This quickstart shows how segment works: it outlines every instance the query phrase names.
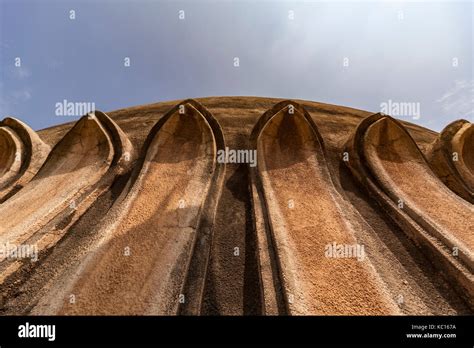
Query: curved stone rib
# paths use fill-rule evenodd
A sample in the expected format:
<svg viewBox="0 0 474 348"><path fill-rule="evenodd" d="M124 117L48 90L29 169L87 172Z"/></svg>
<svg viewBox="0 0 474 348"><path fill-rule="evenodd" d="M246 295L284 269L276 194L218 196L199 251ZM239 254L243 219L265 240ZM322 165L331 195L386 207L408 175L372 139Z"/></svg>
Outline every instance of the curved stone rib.
<svg viewBox="0 0 474 348"><path fill-rule="evenodd" d="M0 206L0 245L14 246L27 245L39 253L55 245L69 229L94 202L96 198L109 189L116 177L124 172L131 163L134 155L129 141L108 116L104 114L100 117L109 122L105 127L92 113L81 118L76 124L59 142L53 149L44 164L33 179L19 192ZM0 284L24 265L29 264L27 259L12 259L4 255L0 260ZM122 163L121 167L113 164L116 152L124 153L124 148L128 151L127 159L117 158L117 163ZM122 137L120 142L111 135L108 130L114 128Z"/></svg>
<svg viewBox="0 0 474 348"><path fill-rule="evenodd" d="M474 208L465 203L449 191L430 170L416 144L402 127L387 117L383 117L375 122L368 128L364 138L364 153L369 167L388 195L396 202L401 202L419 224L437 234L450 248L458 247L472 270L474 266L472 251L474 250L474 235L468 226L474 227Z"/></svg>
<svg viewBox="0 0 474 348"><path fill-rule="evenodd" d="M359 260L353 255L343 258L337 257L337 249L330 255L331 247L358 247L353 228L345 216L339 203L342 198L337 192L331 180L324 156L321 138L316 127L304 109L292 102L283 102L273 109L273 114L261 116L267 120L256 125L262 129L254 133L258 154L258 174L261 180L263 196L267 212L267 217L273 236L276 253L280 265L281 279L286 300L287 311L291 314L386 314L399 313L398 307L388 294L383 284L374 271L367 257L360 256Z"/></svg>
<svg viewBox="0 0 474 348"><path fill-rule="evenodd" d="M446 126L427 151L427 159L431 167L437 176L454 192L468 201L474 204L474 124L464 120L457 120Z"/></svg>
<svg viewBox="0 0 474 348"><path fill-rule="evenodd" d="M67 207L81 189L96 182L106 171L110 165L113 153L113 149L110 139L95 117L89 116L84 116L53 149L41 169L30 183L11 199L6 202L0 207L0 218L2 225L0 229L0 242L21 243L29 237L63 209Z"/></svg>
<svg viewBox="0 0 474 348"><path fill-rule="evenodd" d="M391 217L418 245L455 285L471 306L474 292L473 273L473 238L472 229L474 225L472 205L457 196L442 183L431 170L419 148L403 126L393 118L379 113L365 118L359 125L347 145L350 156L349 167L358 180L371 192Z"/></svg>
<svg viewBox="0 0 474 348"><path fill-rule="evenodd" d="M15 177L19 174L21 166L21 155L23 151L23 146L21 141L14 132L9 128L4 126L0 128L0 187L9 188Z"/></svg>
<svg viewBox="0 0 474 348"><path fill-rule="evenodd" d="M132 160L136 157L135 151L132 144L127 136L119 126L106 114L98 110L95 110L94 114L108 132L114 145L114 155L113 159L112 164L115 168L117 174L122 174L130 169L130 164Z"/></svg>
<svg viewBox="0 0 474 348"><path fill-rule="evenodd" d="M224 146L222 134L216 127L217 123L207 111L195 101L188 100L175 107L160 120L151 131L144 145L141 162L135 169L127 186L98 233L103 236L77 270L71 271L77 276L68 278L67 291L62 286L53 290L51 298L43 299L35 311L65 314L175 314L179 311L187 312L179 302L194 303L192 310L198 315L207 264L206 250L199 256L203 259L195 261L196 254L210 232L216 200L213 192L217 182L221 182L224 165L216 162L216 150ZM69 304L68 297L71 292L76 295L76 304ZM190 275L198 279L189 280ZM192 293L186 289L196 289Z"/></svg>
<svg viewBox="0 0 474 348"><path fill-rule="evenodd" d="M14 118L9 117L0 122L0 203L3 202L21 189L24 185L30 181L40 168L49 154L50 149L29 126Z"/></svg>

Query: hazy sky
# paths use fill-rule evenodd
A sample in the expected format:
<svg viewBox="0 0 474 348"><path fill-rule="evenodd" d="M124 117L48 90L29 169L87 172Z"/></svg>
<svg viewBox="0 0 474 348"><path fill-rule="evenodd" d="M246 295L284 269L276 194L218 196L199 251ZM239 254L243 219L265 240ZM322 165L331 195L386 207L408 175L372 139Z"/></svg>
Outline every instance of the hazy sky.
<svg viewBox="0 0 474 348"><path fill-rule="evenodd" d="M439 131L453 119L464 118L474 121L473 46L473 1L425 2L385 1L381 2L285 1L101 1L0 0L0 117L11 115L21 119L38 129L72 120L71 116L55 116L56 103L64 101L95 103L96 108L105 111L142 104L193 97L243 95L305 99L353 107L378 112L383 104L391 101L392 106L408 105L419 108L421 118L413 120L412 114L396 116ZM130 67L124 66L126 56L130 58ZM16 58L21 58L21 67L15 66ZM71 10L75 11L75 19L70 18ZM239 67L234 66L236 56L239 60Z"/></svg>

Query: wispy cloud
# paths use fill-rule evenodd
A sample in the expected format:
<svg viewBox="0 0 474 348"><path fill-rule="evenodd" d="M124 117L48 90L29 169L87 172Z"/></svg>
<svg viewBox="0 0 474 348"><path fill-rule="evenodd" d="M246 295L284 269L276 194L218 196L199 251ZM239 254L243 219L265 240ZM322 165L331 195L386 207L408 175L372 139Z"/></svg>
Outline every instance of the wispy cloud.
<svg viewBox="0 0 474 348"><path fill-rule="evenodd" d="M9 107L5 97L4 88L4 84L1 80L0 82L0 119L4 117L5 115L9 114Z"/></svg>
<svg viewBox="0 0 474 348"><path fill-rule="evenodd" d="M456 80L451 88L444 93L441 97L436 100L437 103L441 104L441 108L445 114L452 116L465 118L474 117L474 80Z"/></svg>
<svg viewBox="0 0 474 348"><path fill-rule="evenodd" d="M53 70L61 67L65 64L64 63L62 60L56 59L49 59L46 63L47 67Z"/></svg>
<svg viewBox="0 0 474 348"><path fill-rule="evenodd" d="M13 91L10 96L10 100L15 104L17 103L24 102L28 101L32 96L30 91L28 88L24 88L24 89Z"/></svg>
<svg viewBox="0 0 474 348"><path fill-rule="evenodd" d="M20 80L26 79L27 78L31 76L31 74L30 70L24 67L13 67L12 70L12 75L16 78Z"/></svg>
<svg viewBox="0 0 474 348"><path fill-rule="evenodd" d="M18 109L18 104L24 103L28 101L32 98L32 94L30 89L26 87L21 89L14 90L10 92L5 92L4 86L0 83L0 118L4 117L11 114L13 112Z"/></svg>

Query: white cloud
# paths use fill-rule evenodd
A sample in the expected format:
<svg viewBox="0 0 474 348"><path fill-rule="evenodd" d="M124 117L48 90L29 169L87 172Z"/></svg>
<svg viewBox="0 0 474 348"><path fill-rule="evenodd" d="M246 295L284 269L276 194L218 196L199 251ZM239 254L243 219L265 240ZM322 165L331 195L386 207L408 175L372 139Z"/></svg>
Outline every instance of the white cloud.
<svg viewBox="0 0 474 348"><path fill-rule="evenodd" d="M9 115L16 110L18 105L28 101L33 97L29 88L25 88L17 90L12 91L8 93L4 93L4 90L0 84L0 119Z"/></svg>
<svg viewBox="0 0 474 348"><path fill-rule="evenodd" d="M456 80L451 88L444 93L441 97L436 100L437 103L441 104L441 108L446 115L453 116L459 118L470 118L474 117L474 80Z"/></svg>
<svg viewBox="0 0 474 348"><path fill-rule="evenodd" d="M0 119L1 119L10 113L8 105L5 100L5 99L1 94L0 96Z"/></svg>
<svg viewBox="0 0 474 348"><path fill-rule="evenodd" d="M30 92L29 89L25 88L21 90L17 90L12 92L10 97L11 101L15 104L28 101L32 97Z"/></svg>
<svg viewBox="0 0 474 348"><path fill-rule="evenodd" d="M65 64L64 63L62 60L56 59L49 59L46 63L47 67L53 70L61 67Z"/></svg>
<svg viewBox="0 0 474 348"><path fill-rule="evenodd" d="M14 77L21 80L21 79L25 79L31 76L31 73L27 68L23 67L13 67L12 73Z"/></svg>

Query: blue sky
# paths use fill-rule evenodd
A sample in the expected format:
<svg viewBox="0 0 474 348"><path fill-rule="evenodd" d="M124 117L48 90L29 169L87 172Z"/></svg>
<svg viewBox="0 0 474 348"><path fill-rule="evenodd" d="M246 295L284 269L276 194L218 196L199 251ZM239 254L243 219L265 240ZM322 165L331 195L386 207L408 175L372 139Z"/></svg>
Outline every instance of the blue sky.
<svg viewBox="0 0 474 348"><path fill-rule="evenodd" d="M353 107L376 112L380 111L382 103L417 103L422 117L413 121L411 114L398 117L438 131L455 118L474 119L473 43L473 3L469 1L429 1L423 2L389 1L372 2L286 1L118 1L62 1L0 0L0 118L9 115L20 118L36 129L70 121L76 118L55 115L55 104L62 101L95 103L97 109L107 111L142 104L193 97L243 95L305 99ZM130 67L124 67L124 57L130 57ZM21 58L21 67L14 66L16 57ZM234 66L234 57L239 57L239 67ZM76 18L70 20L70 10L74 10ZM184 19L179 18L180 10L184 11Z"/></svg>

